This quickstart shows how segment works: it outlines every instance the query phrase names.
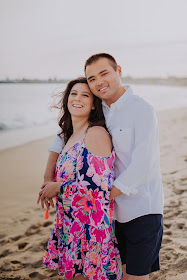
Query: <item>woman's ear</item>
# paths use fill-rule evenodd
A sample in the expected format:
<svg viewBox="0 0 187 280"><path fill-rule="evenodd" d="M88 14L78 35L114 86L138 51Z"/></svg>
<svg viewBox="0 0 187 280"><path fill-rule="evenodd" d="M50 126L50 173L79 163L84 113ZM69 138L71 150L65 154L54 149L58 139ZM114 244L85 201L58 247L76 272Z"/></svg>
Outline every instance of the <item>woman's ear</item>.
<svg viewBox="0 0 187 280"><path fill-rule="evenodd" d="M95 106L93 105L91 109L94 110L95 110Z"/></svg>

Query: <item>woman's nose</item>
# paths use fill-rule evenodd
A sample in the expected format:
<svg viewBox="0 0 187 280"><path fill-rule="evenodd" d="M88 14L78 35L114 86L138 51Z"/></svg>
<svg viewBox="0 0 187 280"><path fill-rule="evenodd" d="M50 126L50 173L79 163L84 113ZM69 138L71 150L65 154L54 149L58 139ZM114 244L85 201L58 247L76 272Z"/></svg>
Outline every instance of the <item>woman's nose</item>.
<svg viewBox="0 0 187 280"><path fill-rule="evenodd" d="M81 97L78 93L75 97L75 100L80 100L81 98Z"/></svg>

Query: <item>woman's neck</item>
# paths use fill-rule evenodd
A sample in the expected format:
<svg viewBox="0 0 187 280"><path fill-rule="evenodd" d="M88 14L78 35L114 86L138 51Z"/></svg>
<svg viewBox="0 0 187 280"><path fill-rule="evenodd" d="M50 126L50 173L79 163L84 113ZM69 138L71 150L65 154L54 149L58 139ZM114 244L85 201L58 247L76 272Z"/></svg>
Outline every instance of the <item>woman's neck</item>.
<svg viewBox="0 0 187 280"><path fill-rule="evenodd" d="M82 119L72 119L73 133L74 136L79 131L86 129L89 124L88 119L86 118Z"/></svg>

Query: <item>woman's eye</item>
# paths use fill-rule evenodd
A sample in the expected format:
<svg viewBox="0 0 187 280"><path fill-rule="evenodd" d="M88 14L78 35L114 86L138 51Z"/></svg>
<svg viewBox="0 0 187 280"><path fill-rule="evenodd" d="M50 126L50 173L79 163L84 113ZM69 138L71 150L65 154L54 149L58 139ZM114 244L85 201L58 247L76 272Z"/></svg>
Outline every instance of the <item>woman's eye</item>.
<svg viewBox="0 0 187 280"><path fill-rule="evenodd" d="M71 92L71 95L76 95L76 93L75 92Z"/></svg>
<svg viewBox="0 0 187 280"><path fill-rule="evenodd" d="M89 97L89 95L85 94L83 96Z"/></svg>

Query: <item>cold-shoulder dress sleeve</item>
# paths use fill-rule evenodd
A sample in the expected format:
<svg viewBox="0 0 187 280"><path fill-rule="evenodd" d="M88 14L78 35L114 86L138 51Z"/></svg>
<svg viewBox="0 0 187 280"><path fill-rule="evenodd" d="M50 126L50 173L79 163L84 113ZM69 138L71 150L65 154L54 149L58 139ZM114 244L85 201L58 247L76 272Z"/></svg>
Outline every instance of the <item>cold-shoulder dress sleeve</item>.
<svg viewBox="0 0 187 280"><path fill-rule="evenodd" d="M103 280L112 279L122 279L122 266L117 246L117 242L114 233L113 210L113 200L109 201L110 192L113 181L113 168L115 155L113 150L110 157L98 157L89 152L82 141L70 151L69 155L71 158L72 168L66 163L72 175L67 181L62 182L61 192L58 197L61 214L57 217L62 221L58 221L59 224L53 233L51 240L49 240L48 248L51 245L54 238L54 233L58 231L57 242L54 250L58 251L58 257L56 254L55 267L53 262L50 257L49 251L47 248L44 263L44 264L54 269L59 268L59 274L64 275L65 279L82 274L90 280L99 279ZM67 177L65 170L63 176ZM64 168L62 164L60 169Z"/></svg>

